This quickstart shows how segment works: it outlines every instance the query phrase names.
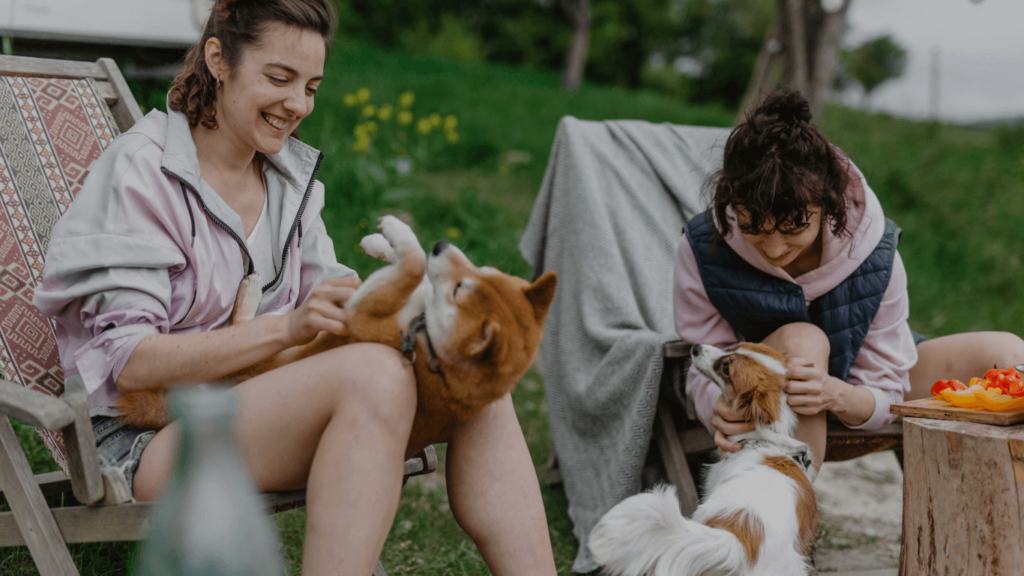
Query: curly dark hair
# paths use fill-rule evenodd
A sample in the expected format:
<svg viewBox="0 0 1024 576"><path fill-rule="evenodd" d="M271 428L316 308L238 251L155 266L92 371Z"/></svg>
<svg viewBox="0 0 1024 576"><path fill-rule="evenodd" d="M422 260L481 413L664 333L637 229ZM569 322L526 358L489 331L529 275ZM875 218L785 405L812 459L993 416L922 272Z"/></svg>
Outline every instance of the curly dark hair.
<svg viewBox="0 0 1024 576"><path fill-rule="evenodd" d="M819 206L823 224L828 223L836 236L847 234L847 211L852 200L845 195L849 181L847 159L811 122L809 103L798 92L784 91L768 94L754 110L746 114L745 121L734 129L726 142L722 169L711 177L713 192L712 208L723 238L731 233L726 211L729 206L743 210L750 218L740 226L742 233L751 234L781 232L794 233L808 226L808 209Z"/></svg>
<svg viewBox="0 0 1024 576"><path fill-rule="evenodd" d="M201 38L186 54L184 69L175 79L169 94L170 109L183 113L193 128L200 124L209 129L217 129L215 108L217 79L210 73L205 60L205 47L209 39L215 37L220 41L225 61L229 68L236 68L241 62L244 48L258 45L270 24L280 23L319 33L328 47L336 28L337 20L331 2L327 0L216 0Z"/></svg>

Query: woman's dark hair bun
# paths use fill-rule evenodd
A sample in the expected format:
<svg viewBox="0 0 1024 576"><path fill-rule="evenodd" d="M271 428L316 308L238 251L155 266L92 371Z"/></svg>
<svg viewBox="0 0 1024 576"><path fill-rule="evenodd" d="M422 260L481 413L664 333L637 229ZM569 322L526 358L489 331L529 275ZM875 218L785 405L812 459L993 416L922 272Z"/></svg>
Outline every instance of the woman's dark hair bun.
<svg viewBox="0 0 1024 576"><path fill-rule="evenodd" d="M751 117L766 116L774 116L780 122L788 124L794 124L798 122L809 123L812 118L809 102L798 92L792 91L780 91L768 95L765 99L750 115Z"/></svg>

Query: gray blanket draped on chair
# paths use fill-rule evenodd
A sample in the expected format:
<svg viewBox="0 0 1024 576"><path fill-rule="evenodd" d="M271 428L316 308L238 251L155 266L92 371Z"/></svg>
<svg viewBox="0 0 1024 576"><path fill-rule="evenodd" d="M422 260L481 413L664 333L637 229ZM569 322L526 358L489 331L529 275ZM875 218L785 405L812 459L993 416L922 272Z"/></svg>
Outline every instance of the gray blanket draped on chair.
<svg viewBox="0 0 1024 576"><path fill-rule="evenodd" d="M708 176L719 168L728 129L655 124L638 121L589 122L566 116L559 124L545 177L519 248L537 276L550 269L560 274L556 295L548 315L543 350L543 366L551 430L569 503L569 512L580 547L572 570L583 573L597 568L586 546L589 532L600 517L615 504L641 489L641 472L650 442L662 369L662 344L678 337L674 330L672 291L674 255L685 223L707 205L701 193Z"/></svg>

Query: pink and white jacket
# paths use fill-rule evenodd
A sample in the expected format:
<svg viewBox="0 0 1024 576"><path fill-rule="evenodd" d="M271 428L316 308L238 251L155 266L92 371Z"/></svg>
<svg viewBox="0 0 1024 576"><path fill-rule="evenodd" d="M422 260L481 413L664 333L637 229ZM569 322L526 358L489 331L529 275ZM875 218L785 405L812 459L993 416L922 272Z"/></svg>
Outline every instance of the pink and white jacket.
<svg viewBox="0 0 1024 576"><path fill-rule="evenodd" d="M848 383L866 387L875 398L874 412L868 420L855 428L874 429L892 421L895 416L888 412L890 403L901 401L910 390L909 371L917 362L917 351L909 324L909 302L906 273L901 257L897 251L888 287L848 376ZM850 184L847 193L855 206L848 211L847 226L855 232L850 236L836 237L825 225L821 266L794 279L784 269L770 265L734 228L726 238L727 244L743 259L761 271L801 286L807 304L832 290L860 266L872 252L883 235L885 224L881 205L859 170L850 162ZM684 237L678 249L675 265L674 306L677 331L680 337L690 342L724 347L738 343L740 339L707 297L689 240ZM686 388L699 419L711 430L712 409L722 391L692 367L689 372ZM735 217L730 211L728 220L735 223Z"/></svg>
<svg viewBox="0 0 1024 576"><path fill-rule="evenodd" d="M205 332L224 326L229 320L239 283L251 268L242 220L200 176L197 153L186 118L181 113L153 111L116 139L92 167L81 191L55 226L46 256L43 281L34 294L34 304L54 320L67 394L87 394L92 415L114 415L112 407L120 396L114 384L137 344L150 335ZM316 178L323 154L295 139L289 139L281 152L263 162L267 194L266 220L277 277L264 279L264 293L256 313L288 312L302 302L326 278L356 274L337 262L333 244L319 215L324 205L324 187Z"/></svg>

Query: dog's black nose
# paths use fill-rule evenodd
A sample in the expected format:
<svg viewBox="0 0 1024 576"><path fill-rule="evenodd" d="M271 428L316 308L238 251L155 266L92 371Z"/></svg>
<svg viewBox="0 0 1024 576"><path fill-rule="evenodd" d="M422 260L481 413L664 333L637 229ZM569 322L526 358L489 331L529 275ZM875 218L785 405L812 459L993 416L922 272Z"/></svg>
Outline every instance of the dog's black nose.
<svg viewBox="0 0 1024 576"><path fill-rule="evenodd" d="M447 248L451 244L445 240L439 240L435 245L432 250L432 255L437 256Z"/></svg>
<svg viewBox="0 0 1024 576"><path fill-rule="evenodd" d="M701 353L701 346L700 344L696 344L692 346L691 351L691 356L699 356Z"/></svg>

